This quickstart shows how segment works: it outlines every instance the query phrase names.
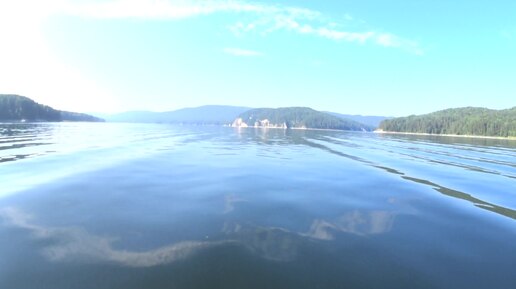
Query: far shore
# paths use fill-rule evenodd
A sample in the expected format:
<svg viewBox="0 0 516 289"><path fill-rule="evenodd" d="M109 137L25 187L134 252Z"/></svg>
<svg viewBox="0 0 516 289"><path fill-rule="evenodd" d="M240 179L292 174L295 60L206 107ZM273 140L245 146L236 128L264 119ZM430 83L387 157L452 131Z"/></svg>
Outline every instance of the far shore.
<svg viewBox="0 0 516 289"><path fill-rule="evenodd" d="M370 133L373 131L360 131L337 129L314 128L300 127L284 127L264 126L242 126L224 125L224 126L236 128L263 129L267 129L288 130L297 130L318 131L327 131L348 132L363 132Z"/></svg>
<svg viewBox="0 0 516 289"><path fill-rule="evenodd" d="M375 130L374 133L383 134L405 135L409 135L430 136L439 136L450 137L469 138L488 139L509 140L516 140L516 137L509 136L509 137L486 136L474 135L466 135L444 134L434 134L426 133L404 132L395 132L391 131Z"/></svg>

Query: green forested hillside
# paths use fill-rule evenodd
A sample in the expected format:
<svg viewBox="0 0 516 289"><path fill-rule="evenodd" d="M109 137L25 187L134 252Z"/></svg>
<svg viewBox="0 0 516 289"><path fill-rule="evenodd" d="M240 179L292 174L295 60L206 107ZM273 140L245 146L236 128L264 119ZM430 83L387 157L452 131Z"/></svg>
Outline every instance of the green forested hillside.
<svg viewBox="0 0 516 289"><path fill-rule="evenodd" d="M351 120L364 124L365 124L374 128L377 128L382 121L387 119L391 119L393 117L379 116L361 115L349 114L345 114L327 111L323 111L326 113L336 116L340 118Z"/></svg>
<svg viewBox="0 0 516 289"><path fill-rule="evenodd" d="M369 131L373 129L366 125L350 120L343 119L329 114L317 111L310 108L302 107L288 107L286 108L276 108L278 109L266 108L252 109L239 115L243 122L249 126L254 126L255 124L263 126L262 122L266 120L269 122L267 126L276 127L297 128L337 129L342 130L353 130L358 131L365 130Z"/></svg>
<svg viewBox="0 0 516 289"><path fill-rule="evenodd" d="M48 106L41 105L37 103L26 97L15 95L0 95L0 120L36 120L57 121L61 121L61 116L59 111L55 110Z"/></svg>
<svg viewBox="0 0 516 289"><path fill-rule="evenodd" d="M15 95L0 94L0 121L48 121L52 122L57 121L102 121L104 120L85 114L56 110L48 106L39 104L28 98L23 96Z"/></svg>
<svg viewBox="0 0 516 289"><path fill-rule="evenodd" d="M98 118L94 116L82 113L71 112L65 111L60 111L61 117L61 121L83 122L103 122L104 120L100 118Z"/></svg>
<svg viewBox="0 0 516 289"><path fill-rule="evenodd" d="M467 107L463 108L448 109L424 115L403 117L386 120L381 123L379 129L386 131L397 132L409 132L418 133L441 134L470 135L507 137L510 136L516 136L516 106L510 109L500 110L494 110L483 108Z"/></svg>

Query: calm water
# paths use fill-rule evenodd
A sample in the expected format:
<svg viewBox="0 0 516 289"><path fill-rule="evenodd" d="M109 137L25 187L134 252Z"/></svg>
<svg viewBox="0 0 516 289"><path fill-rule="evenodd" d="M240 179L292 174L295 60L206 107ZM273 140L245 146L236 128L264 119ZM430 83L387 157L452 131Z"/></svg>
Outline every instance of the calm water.
<svg viewBox="0 0 516 289"><path fill-rule="evenodd" d="M0 124L0 289L71 288L341 288L516 288L516 142L429 137L385 136L366 133L237 129L221 127L185 127L164 125L43 123L39 124Z"/></svg>

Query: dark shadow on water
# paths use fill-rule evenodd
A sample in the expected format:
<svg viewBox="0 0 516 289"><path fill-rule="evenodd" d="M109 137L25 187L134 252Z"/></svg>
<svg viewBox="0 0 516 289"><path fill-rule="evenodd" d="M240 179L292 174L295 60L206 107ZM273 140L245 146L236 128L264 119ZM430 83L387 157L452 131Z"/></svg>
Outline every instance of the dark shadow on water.
<svg viewBox="0 0 516 289"><path fill-rule="evenodd" d="M28 158L37 155L35 154L16 154L18 155L14 155L8 156L0 157L0 163L10 162L12 161L16 161Z"/></svg>
<svg viewBox="0 0 516 289"><path fill-rule="evenodd" d="M16 150L50 145L54 144L49 140L55 127L51 124L41 123L0 123L0 151L3 155L0 156L0 163L20 160L36 156L41 154L36 152L30 153L21 153ZM15 154L10 154L12 150Z"/></svg>
<svg viewBox="0 0 516 289"><path fill-rule="evenodd" d="M468 194L448 188L439 185L429 181L412 177L406 176L402 176L403 179L430 186L435 190L443 194L454 198L461 199L467 201L471 203L477 207L483 209L514 219L516 219L516 211L511 209L495 205L476 198Z"/></svg>
<svg viewBox="0 0 516 289"><path fill-rule="evenodd" d="M516 179L516 176L501 173L496 171L484 169L478 166L466 165L450 161L444 161L436 160L425 157L421 157L414 154L407 154L398 152L398 154L409 157L415 159L423 160L427 162L434 163L441 165L451 166L461 168L472 171L477 172L496 175ZM487 161L487 162L499 165L505 165L513 167L516 167L516 164L513 164L502 162ZM466 159L468 158L463 158Z"/></svg>

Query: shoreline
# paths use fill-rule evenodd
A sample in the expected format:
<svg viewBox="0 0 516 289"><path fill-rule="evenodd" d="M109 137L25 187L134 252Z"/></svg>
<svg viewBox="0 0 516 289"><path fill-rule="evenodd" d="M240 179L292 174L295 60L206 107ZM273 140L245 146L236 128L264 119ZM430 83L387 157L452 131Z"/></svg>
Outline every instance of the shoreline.
<svg viewBox="0 0 516 289"><path fill-rule="evenodd" d="M369 133L373 133L373 131L356 131L352 130L332 129L316 128L296 127L291 127L287 128L283 127L279 127L259 126L241 126L225 125L223 126L229 127L241 129L241 128L250 129L267 129L288 130L296 130L317 131L326 131L347 132L352 132Z"/></svg>
<svg viewBox="0 0 516 289"><path fill-rule="evenodd" d="M516 137L509 136L509 137L488 136L472 135L466 135L444 134L434 134L426 133L406 132L402 132L384 131L376 130L372 132L374 133L381 134L389 134L408 135L429 136L438 136L449 137L468 138L487 139L508 140L516 140Z"/></svg>

